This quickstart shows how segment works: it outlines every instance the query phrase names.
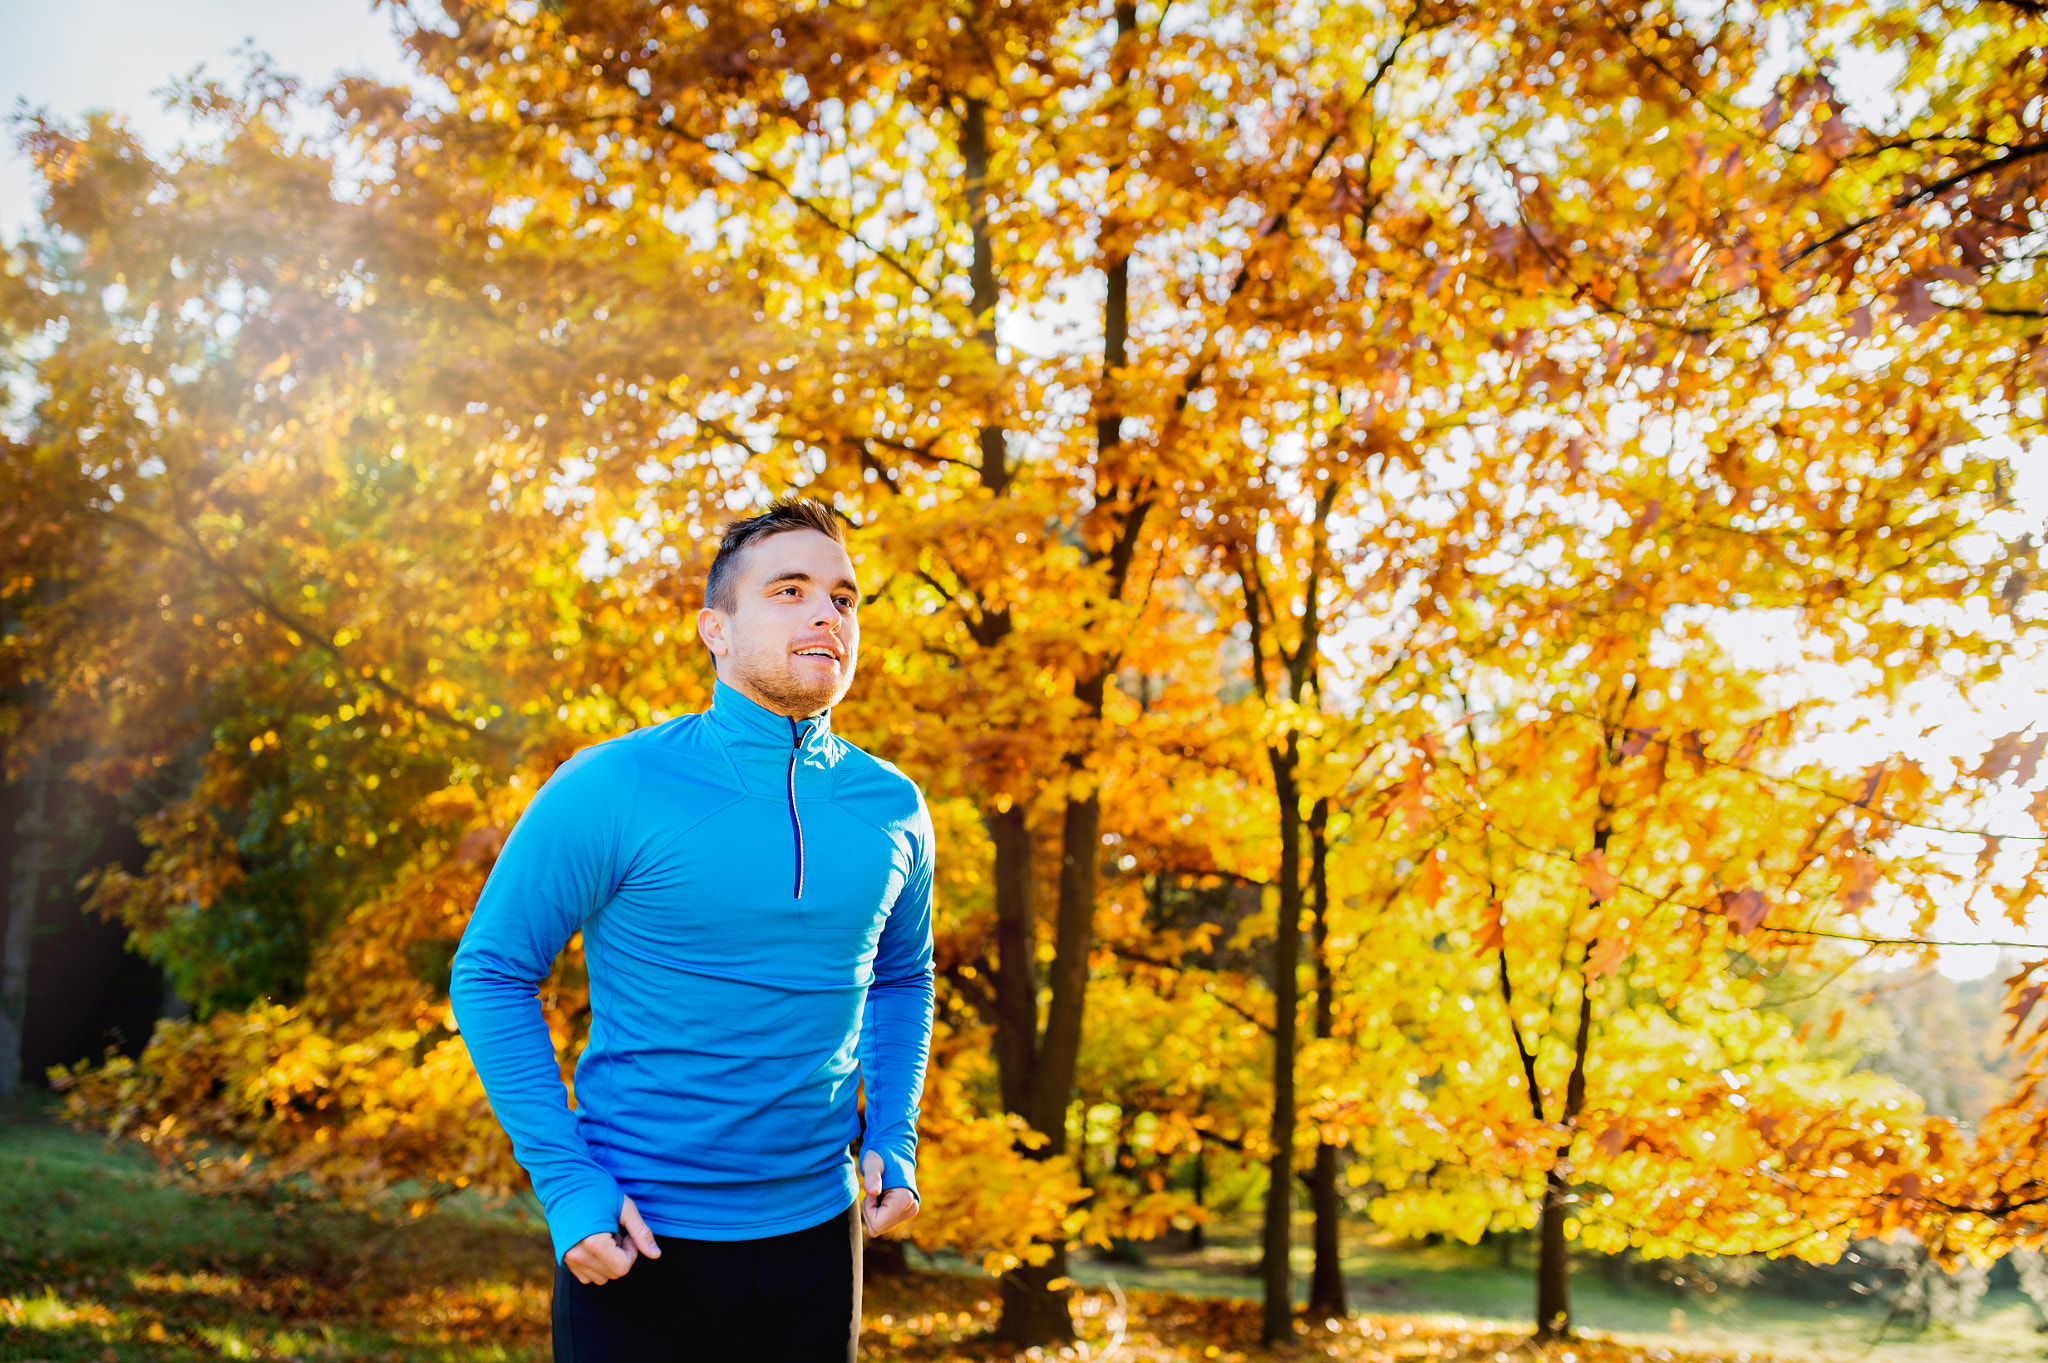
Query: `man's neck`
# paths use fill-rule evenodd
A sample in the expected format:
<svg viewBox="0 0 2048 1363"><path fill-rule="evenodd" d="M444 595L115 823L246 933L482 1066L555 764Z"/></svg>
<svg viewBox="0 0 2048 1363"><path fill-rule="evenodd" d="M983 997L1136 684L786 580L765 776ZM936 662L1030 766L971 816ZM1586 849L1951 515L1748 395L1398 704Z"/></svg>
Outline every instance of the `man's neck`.
<svg viewBox="0 0 2048 1363"><path fill-rule="evenodd" d="M831 706L821 706L804 711L791 709L763 695L742 679L717 673L718 680L741 695L772 713L799 721L813 718L826 712Z"/></svg>

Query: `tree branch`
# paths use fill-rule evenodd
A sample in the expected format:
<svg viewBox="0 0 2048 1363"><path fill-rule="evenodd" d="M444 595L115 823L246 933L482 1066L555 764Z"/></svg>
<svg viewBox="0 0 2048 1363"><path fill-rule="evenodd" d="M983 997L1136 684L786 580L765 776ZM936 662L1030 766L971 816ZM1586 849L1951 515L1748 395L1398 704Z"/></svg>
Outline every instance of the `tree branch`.
<svg viewBox="0 0 2048 1363"><path fill-rule="evenodd" d="M1850 223L1790 256L1785 262L1786 266L1795 265L1883 219L1943 193L1981 175L1992 174L2048 153L2048 141L2014 145L2003 155L1954 172L1895 199L1883 208Z"/></svg>

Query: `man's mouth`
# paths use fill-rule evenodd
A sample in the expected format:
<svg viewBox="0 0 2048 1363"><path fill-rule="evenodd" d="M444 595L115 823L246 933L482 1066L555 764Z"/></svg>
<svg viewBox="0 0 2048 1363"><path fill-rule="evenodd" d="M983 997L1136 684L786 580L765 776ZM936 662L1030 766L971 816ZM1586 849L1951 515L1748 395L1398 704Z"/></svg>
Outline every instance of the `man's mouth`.
<svg viewBox="0 0 2048 1363"><path fill-rule="evenodd" d="M839 655L835 650L821 646L813 646L796 650L796 656L804 656L825 658L835 662L839 661Z"/></svg>

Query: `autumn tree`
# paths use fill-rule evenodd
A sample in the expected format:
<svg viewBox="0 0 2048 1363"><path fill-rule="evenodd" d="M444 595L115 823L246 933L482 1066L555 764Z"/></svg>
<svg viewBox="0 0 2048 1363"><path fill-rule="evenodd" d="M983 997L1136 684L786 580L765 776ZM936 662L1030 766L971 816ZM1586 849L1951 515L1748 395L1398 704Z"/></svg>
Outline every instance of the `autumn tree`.
<svg viewBox="0 0 2048 1363"><path fill-rule="evenodd" d="M1295 1074L1299 1002L1298 979L1305 880L1302 863L1304 811L1301 787L1302 739L1294 713L1317 704L1326 578L1331 574L1327 524L1341 486L1330 468L1317 468L1294 495L1312 499L1305 547L1253 515L1232 547L1232 565L1242 589L1250 644L1253 691L1260 701L1281 711L1265 744L1278 814L1277 904L1272 953L1273 1043L1269 1183L1263 1232L1266 1315L1262 1332L1269 1342L1293 1335L1291 1248L1297 1106ZM1262 567L1257 539L1271 533L1296 559L1296 572L1278 579ZM1278 639L1283 620L1299 624ZM1270 466L1263 481L1277 481Z"/></svg>

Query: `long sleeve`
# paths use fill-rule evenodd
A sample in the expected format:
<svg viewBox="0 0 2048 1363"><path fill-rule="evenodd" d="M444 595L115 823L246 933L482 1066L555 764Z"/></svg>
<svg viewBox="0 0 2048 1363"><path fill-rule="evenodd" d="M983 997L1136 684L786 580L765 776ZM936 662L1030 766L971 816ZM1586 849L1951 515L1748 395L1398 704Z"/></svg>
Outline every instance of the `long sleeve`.
<svg viewBox="0 0 2048 1363"><path fill-rule="evenodd" d="M861 1054L866 1116L863 1150L875 1150L883 1156L883 1186L907 1188L916 1194L917 1122L930 1045L934 1002L932 909L934 836L929 814L920 796L914 842L917 850L911 873L891 909L881 934L863 1020Z"/></svg>
<svg viewBox="0 0 2048 1363"><path fill-rule="evenodd" d="M483 890L454 960L450 992L457 1023L493 1108L545 1209L557 1261L586 1235L616 1230L622 1202L620 1185L593 1157L570 1109L538 994L559 952L586 919L612 897L620 873L619 832L625 811L632 808L635 763L617 753L594 748L563 765L536 796L510 836Z"/></svg>

